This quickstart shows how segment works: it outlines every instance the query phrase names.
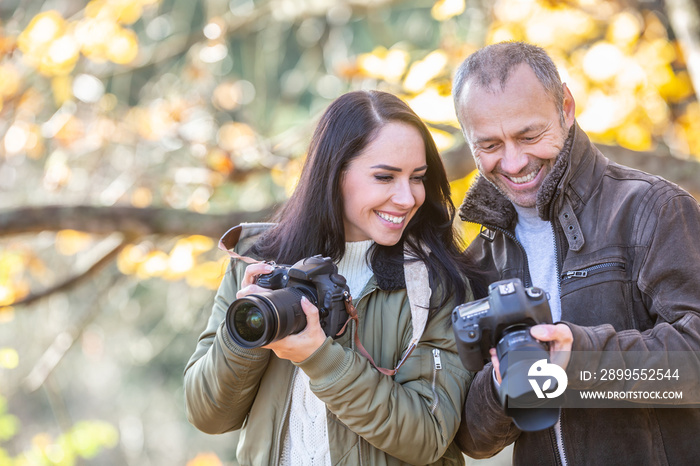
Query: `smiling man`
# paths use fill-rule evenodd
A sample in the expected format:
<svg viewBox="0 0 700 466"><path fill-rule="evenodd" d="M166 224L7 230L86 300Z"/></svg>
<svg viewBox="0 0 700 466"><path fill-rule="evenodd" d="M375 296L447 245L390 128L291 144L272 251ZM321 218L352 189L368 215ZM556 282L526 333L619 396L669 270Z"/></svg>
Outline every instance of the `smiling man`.
<svg viewBox="0 0 700 466"><path fill-rule="evenodd" d="M612 163L594 146L575 121L575 99L560 78L552 59L541 48L518 41L487 46L467 58L454 77L453 94L457 115L481 176L466 196L459 213L464 221L482 224L482 232L470 245L466 253L485 271L488 282L514 278L547 291L554 325L536 325L530 331L535 338L549 342L551 360L566 370L571 390L595 389L613 391L656 388L653 381L603 380L581 376L596 373L598 360L619 362L631 351L646 354L640 371L655 367L668 368L671 352L682 352L685 363L696 371L674 381L673 389L695 393L700 343L700 212L697 201L679 187L659 177ZM524 433L505 415L498 399L498 359L492 351L492 362L473 378L456 441L465 453L476 458L490 457L515 441L513 464L693 464L700 455L700 443L694 439L700 428L700 410L689 406L672 409L636 404L598 409L565 406L554 428Z"/></svg>

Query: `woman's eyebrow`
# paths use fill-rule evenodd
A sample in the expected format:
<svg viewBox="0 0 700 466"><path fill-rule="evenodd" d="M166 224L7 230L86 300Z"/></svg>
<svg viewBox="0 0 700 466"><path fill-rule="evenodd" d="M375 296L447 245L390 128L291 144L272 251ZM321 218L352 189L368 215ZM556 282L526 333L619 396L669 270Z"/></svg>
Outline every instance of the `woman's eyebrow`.
<svg viewBox="0 0 700 466"><path fill-rule="evenodd" d="M387 165L379 164L380 165L375 165L370 168L375 168L382 169L390 171L400 172L403 170L400 168ZM424 165L413 170L413 172L417 172L422 171L427 169L429 167L426 165Z"/></svg>

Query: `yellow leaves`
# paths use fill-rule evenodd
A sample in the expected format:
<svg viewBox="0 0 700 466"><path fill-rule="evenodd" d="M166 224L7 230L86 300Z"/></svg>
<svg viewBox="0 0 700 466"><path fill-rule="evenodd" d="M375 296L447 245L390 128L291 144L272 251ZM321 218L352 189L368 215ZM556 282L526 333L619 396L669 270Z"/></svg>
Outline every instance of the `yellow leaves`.
<svg viewBox="0 0 700 466"><path fill-rule="evenodd" d="M235 165L227 152L218 148L214 148L207 153L206 158L207 165L218 173L227 177L235 169ZM220 180L211 180L213 185L220 183Z"/></svg>
<svg viewBox="0 0 700 466"><path fill-rule="evenodd" d="M679 136L679 140L686 142L686 147L679 148L689 154L695 154L695 158L700 158L700 104L693 102L686 106L685 112L677 120L674 126L674 133Z"/></svg>
<svg viewBox="0 0 700 466"><path fill-rule="evenodd" d="M223 150L237 153L244 152L255 147L257 140L256 132L248 124L237 122L229 122L222 125L218 132L217 138L219 145Z"/></svg>
<svg viewBox="0 0 700 466"><path fill-rule="evenodd" d="M115 63L124 65L133 61L136 57L138 53L138 40L136 35L132 30L120 28L121 29L116 30L110 41L109 45L107 49L106 58Z"/></svg>
<svg viewBox="0 0 700 466"><path fill-rule="evenodd" d="M433 128L428 128L439 152L442 152L449 149L453 147L455 143L455 136L448 132Z"/></svg>
<svg viewBox="0 0 700 466"><path fill-rule="evenodd" d="M3 142L6 157L10 157L22 153L26 153L32 157L36 154L36 149L41 147L40 140L40 128L35 124L20 120L16 120L7 130Z"/></svg>
<svg viewBox="0 0 700 466"><path fill-rule="evenodd" d="M14 369L18 367L19 363L19 355L14 348L5 347L0 349L0 368L5 369Z"/></svg>
<svg viewBox="0 0 700 466"><path fill-rule="evenodd" d="M15 95L18 91L20 87L21 78L18 69L11 63L7 62L5 63L0 63L0 76L3 76L0 80L0 106L2 101Z"/></svg>
<svg viewBox="0 0 700 466"><path fill-rule="evenodd" d="M287 197L290 197L294 191L300 178L304 160L300 158L288 161L284 166L276 165L271 169L271 175L272 179L276 184L285 188L285 193Z"/></svg>
<svg viewBox="0 0 700 466"><path fill-rule="evenodd" d="M577 106L577 118L580 125L597 141L619 145L636 150L651 150L654 145L654 137L669 133L670 104L681 102L693 94L692 84L685 71L676 71L679 55L674 44L669 40L664 23L653 13L627 9L619 3L596 0L568 2L519 0L499 0L494 5L495 20L487 33L489 43L505 40L525 40L544 47L554 57L563 79L573 91ZM691 133L677 129L674 133L687 138Z"/></svg>
<svg viewBox="0 0 700 466"><path fill-rule="evenodd" d="M465 0L438 0L433 6L431 10L431 14L433 18L439 21L444 21L465 12Z"/></svg>
<svg viewBox="0 0 700 466"><path fill-rule="evenodd" d="M67 27L64 19L57 11L51 10L39 14L34 17L22 33L18 36L17 43L20 50L27 55L36 56L45 51L50 46L53 41L63 36Z"/></svg>
<svg viewBox="0 0 700 466"><path fill-rule="evenodd" d="M586 52L582 62L584 72L589 79L595 82L604 82L616 76L621 68L625 65L624 55L622 51L614 45L606 42L601 41L595 44Z"/></svg>
<svg viewBox="0 0 700 466"><path fill-rule="evenodd" d="M76 254L89 248L92 244L92 237L90 234L73 230L61 230L56 234L55 245L56 250L61 254L67 256Z"/></svg>
<svg viewBox="0 0 700 466"><path fill-rule="evenodd" d="M144 7L153 3L153 0L93 0L85 6L84 17L76 20L65 20L58 11L52 10L37 14L20 34L17 40L17 46L23 52L25 61L45 76L62 76L71 72L82 54L91 60L98 62L110 61L117 64L129 64L137 57L139 48L138 39L133 30L122 27L133 23L141 17Z"/></svg>
<svg viewBox="0 0 700 466"><path fill-rule="evenodd" d="M643 21L639 14L631 10L627 10L615 15L610 22L607 33L607 40L621 47L633 47L639 39L643 29Z"/></svg>
<svg viewBox="0 0 700 466"><path fill-rule="evenodd" d="M199 453L196 457L187 462L186 466L222 466L223 462L219 459L217 455L213 453Z"/></svg>
<svg viewBox="0 0 700 466"><path fill-rule="evenodd" d="M131 24L138 20L142 14L144 2L136 0L93 0L86 6L85 13L86 17L98 18L103 17L110 18L121 24Z"/></svg>
<svg viewBox="0 0 700 466"><path fill-rule="evenodd" d="M89 459L93 458L106 448L112 448L117 445L119 438L118 430L109 423L101 421L79 421L65 433L56 438L47 433L39 433L32 438L31 449L23 453L21 457L28 464L57 464L66 465L75 464L78 457Z"/></svg>
<svg viewBox="0 0 700 466"><path fill-rule="evenodd" d="M29 291L29 286L24 276L26 271L31 265L31 256L23 250L11 248L0 250L0 314L4 315L0 319L1 320L8 319L12 316L12 312L11 308L3 308L21 299L27 295Z"/></svg>
<svg viewBox="0 0 700 466"><path fill-rule="evenodd" d="M409 57L407 52L398 48L389 50L383 47L377 47L370 53L360 55L357 60L357 64L359 68L365 75L392 83L398 83L403 75L409 62Z"/></svg>
<svg viewBox="0 0 700 466"><path fill-rule="evenodd" d="M424 59L414 62L409 69L403 84L404 88L409 92L415 93L423 90L430 81L443 72L448 62L448 58L444 51L436 50L427 55Z"/></svg>
<svg viewBox="0 0 700 466"><path fill-rule="evenodd" d="M410 107L423 119L429 122L438 123L453 123L457 121L452 98L450 93L444 94L434 87L430 87L420 94L414 97L406 99Z"/></svg>
<svg viewBox="0 0 700 466"><path fill-rule="evenodd" d="M169 253L156 249L151 245L144 243L126 246L117 259L118 270L127 275L136 275L139 279L158 278L173 281L185 279L190 286L201 286L216 290L222 277L226 258L222 256L219 261L200 261L200 255L214 248L214 242L211 238L195 235L179 239Z"/></svg>
<svg viewBox="0 0 700 466"><path fill-rule="evenodd" d="M152 202L153 198L151 190L145 187L137 187L131 194L131 204L136 207L143 208L150 206Z"/></svg>
<svg viewBox="0 0 700 466"><path fill-rule="evenodd" d="M478 176L478 170L474 170L465 177L454 181L450 183L452 201L456 206L460 206L467 192ZM455 222L455 226L460 233L462 242L462 247L466 248L471 241L477 236L480 230L480 225L472 223L465 222L456 217Z"/></svg>
<svg viewBox="0 0 700 466"><path fill-rule="evenodd" d="M70 33L69 24L57 11L51 10L37 14L18 37L17 42L19 48L23 53L26 62L48 76L67 74L72 70L79 57L79 48L75 40Z"/></svg>
<svg viewBox="0 0 700 466"><path fill-rule="evenodd" d="M228 260L226 257L222 257L219 261L209 261L196 265L192 268L191 272L186 275L186 280L189 286L194 287L202 287L214 290L218 287L223 277Z"/></svg>

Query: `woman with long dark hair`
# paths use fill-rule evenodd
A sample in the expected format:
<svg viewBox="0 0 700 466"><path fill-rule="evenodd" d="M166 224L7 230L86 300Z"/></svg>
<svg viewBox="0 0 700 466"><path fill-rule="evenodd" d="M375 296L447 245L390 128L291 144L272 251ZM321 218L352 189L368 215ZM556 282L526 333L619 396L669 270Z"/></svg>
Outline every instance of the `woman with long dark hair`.
<svg viewBox="0 0 700 466"><path fill-rule="evenodd" d="M256 283L256 278L273 270L268 262L248 264L234 259L217 293L211 317L184 374L188 418L199 429L212 434L240 430L237 459L242 464L349 464L463 464L463 457L452 441L459 424L461 409L471 378L458 359L450 324L451 309L473 298L469 281L474 272L461 255L452 222L455 212L444 167L427 127L404 102L392 94L376 91L354 91L341 96L326 109L315 131L297 188L271 224L243 224L229 231L222 241L235 255L289 265L318 254L335 262L339 274L345 278L357 317L340 336L325 334L317 307L305 298L300 299L307 325L302 331L251 349L236 343L225 317L233 300L268 291Z"/></svg>

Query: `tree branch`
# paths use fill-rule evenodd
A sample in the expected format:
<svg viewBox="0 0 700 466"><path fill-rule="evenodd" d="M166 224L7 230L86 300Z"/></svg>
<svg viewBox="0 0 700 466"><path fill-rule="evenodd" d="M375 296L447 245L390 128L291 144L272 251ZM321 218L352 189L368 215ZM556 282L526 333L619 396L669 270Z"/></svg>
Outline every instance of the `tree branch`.
<svg viewBox="0 0 700 466"><path fill-rule="evenodd" d="M10 304L10 306L23 306L28 305L43 298L55 293L67 290L76 286L96 273L115 259L118 255L131 241L129 240L124 240L92 265L84 271L61 282L45 290L29 295L18 301Z"/></svg>
<svg viewBox="0 0 700 466"><path fill-rule="evenodd" d="M54 206L21 207L0 212L0 237L35 232L71 229L96 234L110 234L118 231L128 237L137 237L149 235L202 235L217 239L231 227L240 223L262 221L272 216L273 208L255 212L233 212L229 214L205 214L182 210L163 208L139 208L124 206Z"/></svg>

